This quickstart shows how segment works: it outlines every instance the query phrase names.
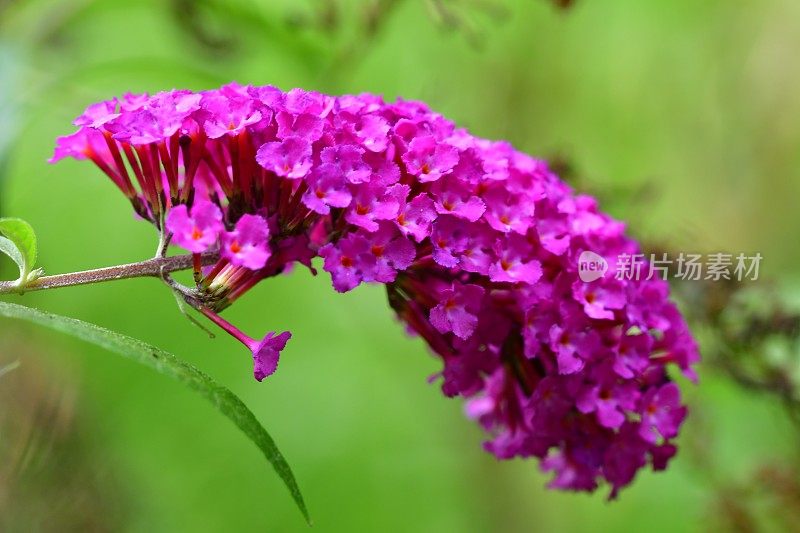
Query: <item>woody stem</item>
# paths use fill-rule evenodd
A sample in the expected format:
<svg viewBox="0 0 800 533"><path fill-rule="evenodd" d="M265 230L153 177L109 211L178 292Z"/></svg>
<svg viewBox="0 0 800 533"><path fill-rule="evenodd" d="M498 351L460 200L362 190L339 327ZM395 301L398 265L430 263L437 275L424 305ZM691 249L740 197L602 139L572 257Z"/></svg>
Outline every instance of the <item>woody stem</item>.
<svg viewBox="0 0 800 533"><path fill-rule="evenodd" d="M97 269L56 275L40 277L24 287L24 291L34 291L91 284L140 277L150 277L161 278L163 274L194 268L194 257L190 254L170 257L159 257L139 262ZM0 282L0 294L20 293L20 288L15 281L9 282ZM208 252L200 255L201 265L206 266L216 263L219 257L218 252Z"/></svg>

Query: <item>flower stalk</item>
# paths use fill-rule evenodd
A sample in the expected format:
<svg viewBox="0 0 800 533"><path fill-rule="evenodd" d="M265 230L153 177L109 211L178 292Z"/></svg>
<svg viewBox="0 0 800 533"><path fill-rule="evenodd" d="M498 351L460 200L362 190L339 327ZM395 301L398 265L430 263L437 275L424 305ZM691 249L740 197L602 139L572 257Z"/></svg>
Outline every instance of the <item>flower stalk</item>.
<svg viewBox="0 0 800 533"><path fill-rule="evenodd" d="M139 262L83 271L41 277L24 287L25 292L92 284L141 277L153 277L160 278L165 274L194 268L194 260L192 254L167 257L159 257ZM0 294L18 293L20 289L14 281L0 282ZM207 252L199 256L200 261L203 266L215 264L219 257L217 252Z"/></svg>

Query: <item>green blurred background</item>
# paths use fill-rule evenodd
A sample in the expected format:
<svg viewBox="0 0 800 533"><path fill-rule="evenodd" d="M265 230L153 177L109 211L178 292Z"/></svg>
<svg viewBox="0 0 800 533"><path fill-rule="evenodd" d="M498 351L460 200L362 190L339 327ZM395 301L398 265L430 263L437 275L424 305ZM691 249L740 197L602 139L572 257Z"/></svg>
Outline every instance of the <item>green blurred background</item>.
<svg viewBox="0 0 800 533"><path fill-rule="evenodd" d="M797 276L800 179L800 5L796 0L579 0L568 10L544 0L192 1L0 0L0 213L27 218L39 233L42 266L51 274L140 260L152 255L157 241L151 227L134 219L125 200L92 164L69 161L48 167L55 137L71 131L70 122L87 104L127 92L212 88L231 81L343 93L367 91L422 100L479 136L512 141L518 148L572 168L578 188L598 193L613 216L631 221L631 233L688 252L762 252L762 275L792 286ZM744 391L711 369L702 368L699 388L683 382L692 410L677 458L666 473L643 472L617 502L606 503L605 496L549 492L535 461L499 462L481 450L481 431L463 416L461 402L446 399L425 378L440 369L421 342L407 338L390 313L381 287L364 287L347 295L334 294L327 276L297 272L263 283L229 311L229 318L254 335L276 328L295 332L277 374L260 385L251 378L249 356L229 338L209 339L179 314L170 292L151 279L24 295L10 300L87 320L148 341L187 359L238 393L272 434L293 467L315 521L314 531L701 531L725 529L727 488L739 483L764 461L792 457L798 449L796 431L776 400ZM0 465L0 504L5 493L7 527L24 531L307 531L287 493L253 445L207 403L178 384L99 349L14 322L0 324L0 363L19 360L22 367L0 378L0 401L5 402L6 432L0 434L0 458L23 455L12 475ZM752 497L759 530L783 530L770 520L772 502L759 503L757 489Z"/></svg>

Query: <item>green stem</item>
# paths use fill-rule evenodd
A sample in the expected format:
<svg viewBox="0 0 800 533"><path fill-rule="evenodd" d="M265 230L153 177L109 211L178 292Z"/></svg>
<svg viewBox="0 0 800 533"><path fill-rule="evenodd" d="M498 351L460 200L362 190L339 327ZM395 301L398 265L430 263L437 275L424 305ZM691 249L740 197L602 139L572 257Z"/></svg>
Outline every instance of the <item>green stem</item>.
<svg viewBox="0 0 800 533"><path fill-rule="evenodd" d="M193 268L193 256L190 254L170 257L158 257L140 262L78 272L41 277L22 288L24 292L91 284L140 277L152 277L161 278L164 274ZM15 282L0 282L0 294L20 293L20 289ZM201 261L203 266L214 264L219 258L218 253L214 252L202 254Z"/></svg>

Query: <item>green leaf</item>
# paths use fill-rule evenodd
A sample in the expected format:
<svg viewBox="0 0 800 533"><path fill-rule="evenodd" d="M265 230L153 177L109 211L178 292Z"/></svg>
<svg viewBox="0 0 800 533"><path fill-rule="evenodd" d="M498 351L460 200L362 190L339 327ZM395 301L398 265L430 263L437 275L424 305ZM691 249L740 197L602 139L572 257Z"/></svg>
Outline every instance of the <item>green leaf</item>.
<svg viewBox="0 0 800 533"><path fill-rule="evenodd" d="M25 260L16 245L10 240L4 237L0 237L0 252L11 258L17 265L20 273L21 278L25 269Z"/></svg>
<svg viewBox="0 0 800 533"><path fill-rule="evenodd" d="M33 270L36 263L37 255L37 242L35 233L32 227L28 223L21 219L15 218L0 218L0 233L15 245L23 260L21 267L20 283L24 286L28 279L28 274Z"/></svg>
<svg viewBox="0 0 800 533"><path fill-rule="evenodd" d="M0 316L28 321L64 333L93 344L133 360L181 382L202 395L227 417L251 440L255 443L283 481L309 525L311 520L298 486L291 469L271 437L258 421L255 416L237 396L192 365L167 352L141 341L80 320L53 314L7 302L0 302Z"/></svg>

